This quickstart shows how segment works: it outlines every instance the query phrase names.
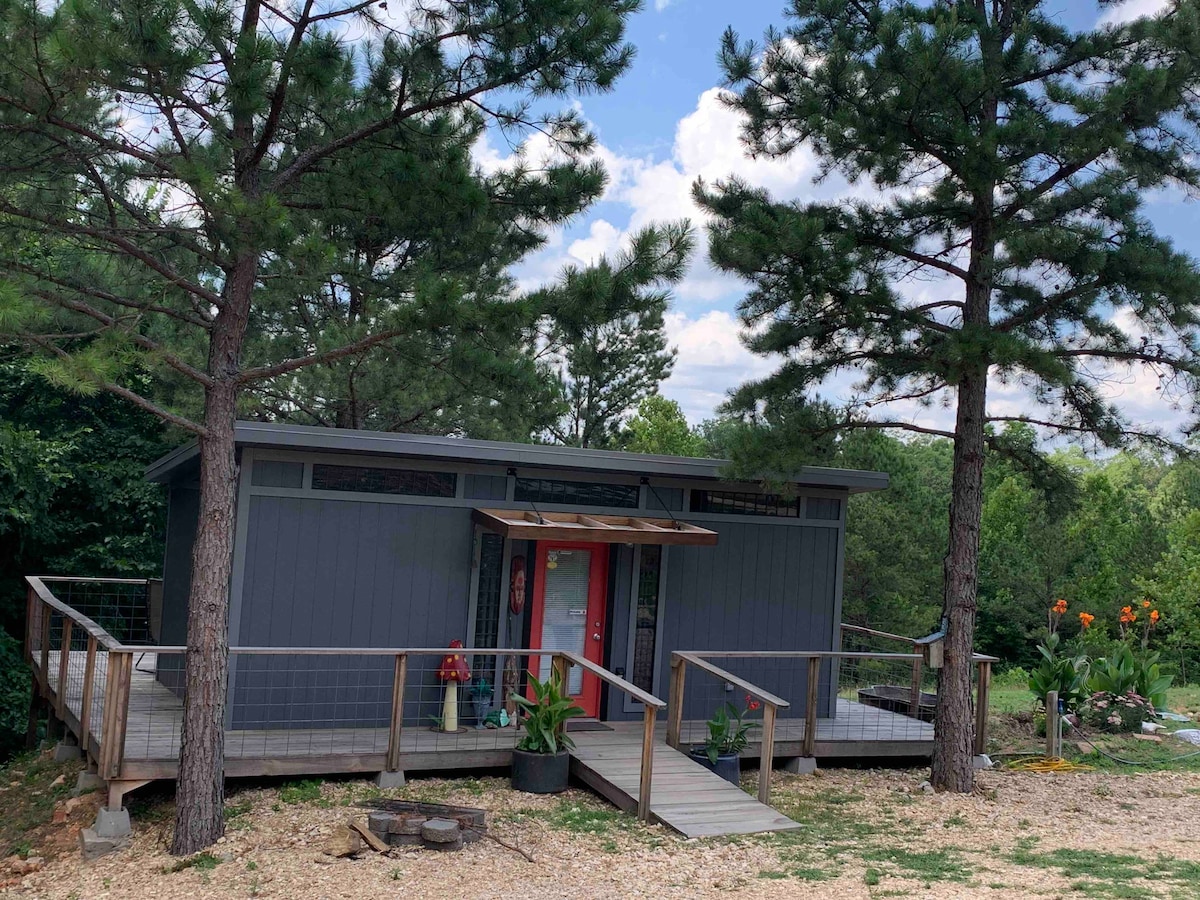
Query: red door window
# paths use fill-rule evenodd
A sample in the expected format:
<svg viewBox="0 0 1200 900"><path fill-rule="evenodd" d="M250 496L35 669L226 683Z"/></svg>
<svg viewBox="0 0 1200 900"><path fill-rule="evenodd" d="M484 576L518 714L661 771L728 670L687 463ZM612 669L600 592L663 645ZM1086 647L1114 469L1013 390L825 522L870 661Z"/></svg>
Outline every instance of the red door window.
<svg viewBox="0 0 1200 900"><path fill-rule="evenodd" d="M607 579L608 544L538 542L531 608L530 649L549 649L576 652L599 665L603 665ZM600 702L600 680L576 666L571 668L567 688L589 717L598 717ZM551 657L545 656L538 659L539 678L544 679L550 675Z"/></svg>

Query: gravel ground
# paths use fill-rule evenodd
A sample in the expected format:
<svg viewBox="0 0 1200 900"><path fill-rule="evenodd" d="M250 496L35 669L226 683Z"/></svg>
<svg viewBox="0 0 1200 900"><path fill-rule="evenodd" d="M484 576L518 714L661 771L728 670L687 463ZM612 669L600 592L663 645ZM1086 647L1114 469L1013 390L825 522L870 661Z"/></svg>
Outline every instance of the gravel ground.
<svg viewBox="0 0 1200 900"><path fill-rule="evenodd" d="M581 790L550 799L515 793L499 778L415 781L399 796L485 807L493 833L531 853L535 863L486 839L453 855L411 850L334 860L320 852L327 835L359 811L352 805L374 793L365 781L242 790L229 797L230 829L210 858L178 871L165 849L172 814L169 801L141 805L135 812L135 837L129 849L86 865L75 852L63 852L42 870L0 890L1 898L286 898L422 897L431 900L474 898L689 898L715 896L746 898L969 897L1200 897L1200 773L1038 775L1005 771L982 772L974 795L936 795L919 789L925 773L914 770L825 770L814 776L776 775L772 802L806 827L790 834L725 840L686 841L659 826L644 827Z"/></svg>

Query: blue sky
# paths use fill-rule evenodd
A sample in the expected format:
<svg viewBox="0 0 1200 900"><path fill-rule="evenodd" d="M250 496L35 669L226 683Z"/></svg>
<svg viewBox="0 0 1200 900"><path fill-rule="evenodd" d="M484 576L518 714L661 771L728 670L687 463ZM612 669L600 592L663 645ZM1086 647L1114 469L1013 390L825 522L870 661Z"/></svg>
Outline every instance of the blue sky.
<svg viewBox="0 0 1200 900"><path fill-rule="evenodd" d="M618 249L629 233L651 222L689 217L700 231L704 223L687 193L697 176L711 180L735 173L785 199L812 199L871 193L868 186L850 186L838 180L814 187L815 160L803 151L784 161L750 161L740 150L737 117L718 102L720 76L716 55L723 30L730 25L744 37L759 38L769 25L782 25L784 0L647 0L645 9L630 21L629 38L638 50L634 65L610 94L577 98L580 112L592 125L600 142L597 153L609 170L611 184L603 200L551 240L551 244L517 273L527 287L548 280L566 263L585 263ZM692 422L707 418L731 387L773 370L772 362L751 356L740 344L735 310L745 285L708 268L702 239L686 280L677 288L668 327L680 358L662 392L679 401ZM1200 257L1200 206L1177 197L1155 198L1148 211L1158 227L1182 248ZM1140 419L1162 418L1163 410L1152 384L1142 373L1130 372L1116 375L1112 392ZM1084 0L1058 0L1058 14L1066 25L1086 28L1102 15L1095 3ZM1127 0L1102 12L1107 19L1130 18L1157 10L1164 0ZM490 142L477 153L484 166L501 165L512 148ZM998 387L993 393L997 407L1019 408L1025 403L1019 389ZM912 408L897 413L924 424L943 424L947 412Z"/></svg>

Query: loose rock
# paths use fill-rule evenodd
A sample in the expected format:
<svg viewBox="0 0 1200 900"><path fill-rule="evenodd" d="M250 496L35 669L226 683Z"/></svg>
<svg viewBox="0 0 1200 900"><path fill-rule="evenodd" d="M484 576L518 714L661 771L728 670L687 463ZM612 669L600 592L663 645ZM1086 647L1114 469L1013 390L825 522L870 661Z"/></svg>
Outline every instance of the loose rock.
<svg viewBox="0 0 1200 900"><path fill-rule="evenodd" d="M340 858L354 855L362 850L362 840L358 833L347 826L340 826L333 834L326 843L323 851L326 855Z"/></svg>

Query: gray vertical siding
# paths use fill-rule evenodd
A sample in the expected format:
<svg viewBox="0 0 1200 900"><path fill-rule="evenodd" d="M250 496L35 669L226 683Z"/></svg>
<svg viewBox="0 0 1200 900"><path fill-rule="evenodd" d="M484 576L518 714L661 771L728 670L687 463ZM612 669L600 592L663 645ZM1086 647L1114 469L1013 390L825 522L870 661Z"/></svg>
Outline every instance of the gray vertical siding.
<svg viewBox="0 0 1200 900"><path fill-rule="evenodd" d="M670 652L677 650L830 650L835 634L834 602L840 533L837 528L789 526L750 521L707 523L721 535L716 547L671 547L666 559L665 615L661 634L662 656L656 689L664 700L668 691ZM804 660L718 661L720 665L789 700L793 707L783 715L803 716L806 695L807 665ZM707 719L716 700L742 701L740 695L719 696L714 682L701 674L690 678L686 718ZM614 631L610 666L625 666L627 634ZM624 591L613 612L628 628L629 578L626 574ZM617 719L637 716L622 712L620 703L609 703L608 716ZM820 715L829 714L832 692L823 691Z"/></svg>
<svg viewBox="0 0 1200 900"><path fill-rule="evenodd" d="M466 639L472 529L469 509L306 498L254 496L251 500L240 638L242 646L443 647L452 639ZM243 657L233 687L233 727L385 725L389 716L392 658L384 657ZM442 688L432 673L439 660L432 657L411 658L405 717L411 722L436 714Z"/></svg>
<svg viewBox="0 0 1200 900"><path fill-rule="evenodd" d="M199 504L199 490L195 486L171 485L168 496L168 516L163 568L163 604L161 628L157 641L163 645L184 645L187 641L187 606L191 580L191 557L197 529ZM177 693L182 693L183 656L179 655L163 655L158 658L156 668L158 680Z"/></svg>

